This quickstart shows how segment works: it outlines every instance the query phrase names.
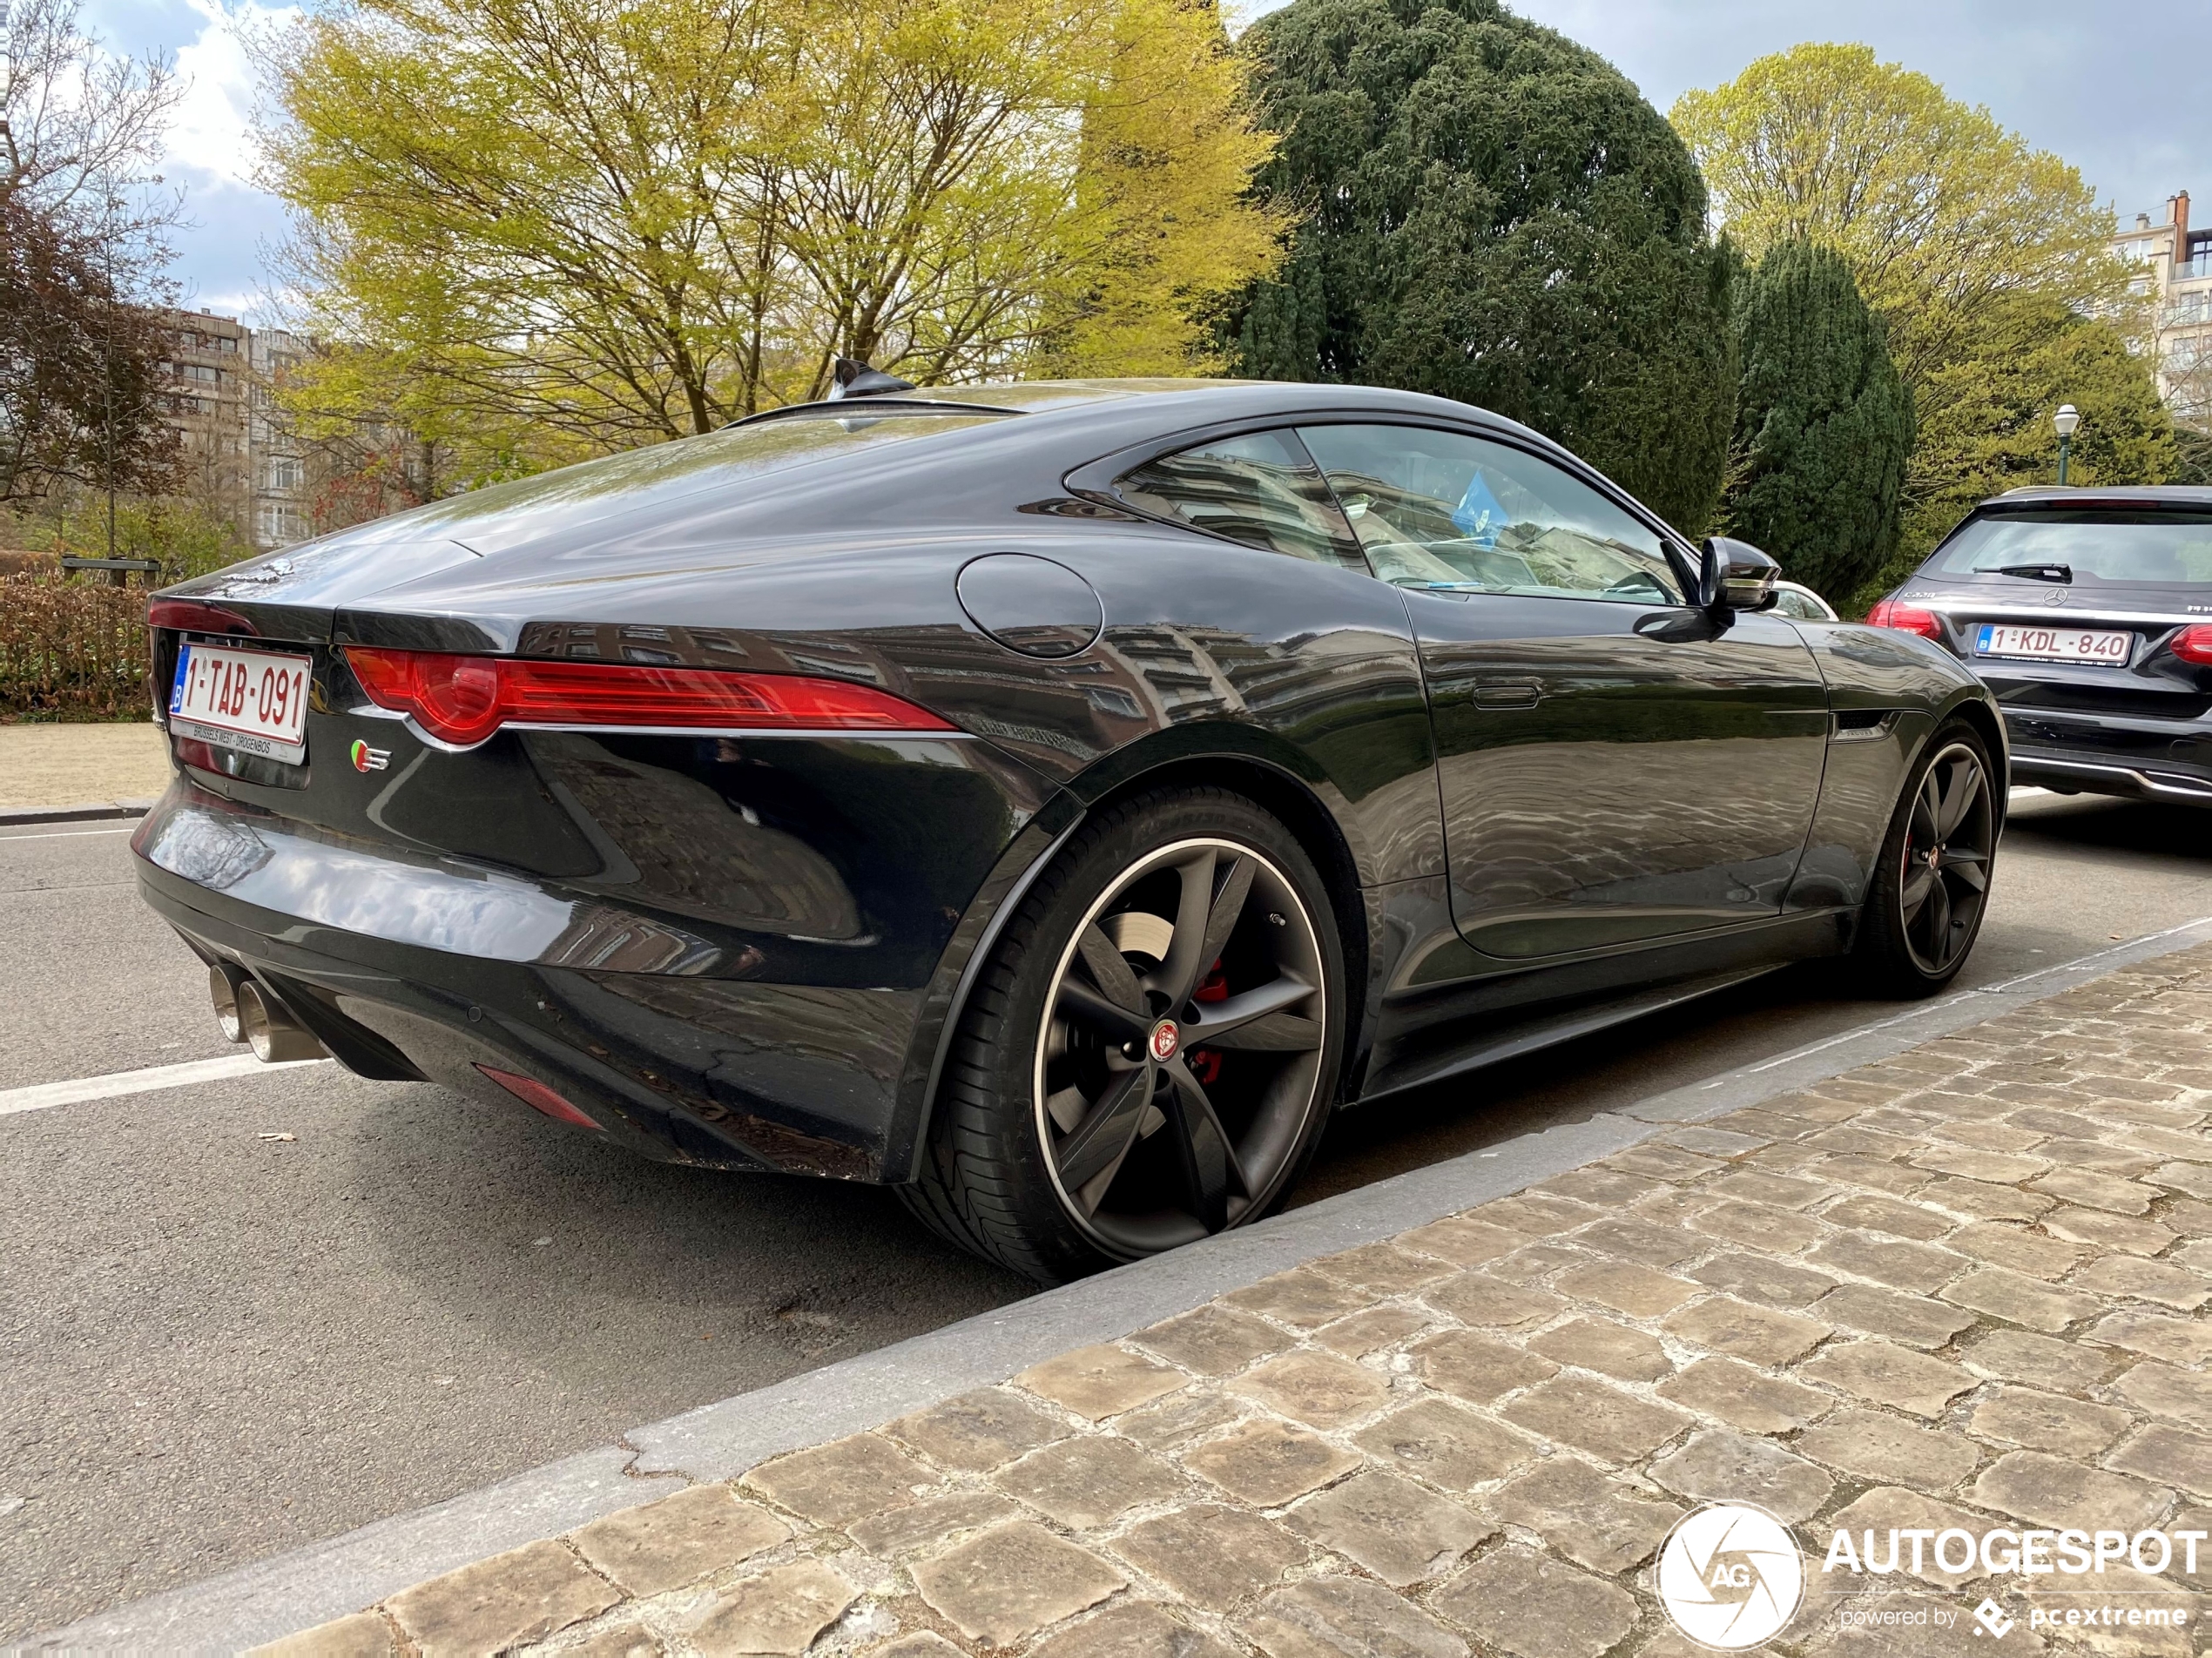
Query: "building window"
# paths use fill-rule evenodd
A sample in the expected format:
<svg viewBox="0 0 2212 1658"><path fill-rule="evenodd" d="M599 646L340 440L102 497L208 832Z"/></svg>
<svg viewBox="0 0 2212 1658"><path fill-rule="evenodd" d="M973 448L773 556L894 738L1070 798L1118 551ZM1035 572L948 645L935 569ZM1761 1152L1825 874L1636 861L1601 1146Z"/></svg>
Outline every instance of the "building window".
<svg viewBox="0 0 2212 1658"><path fill-rule="evenodd" d="M296 490L302 487L304 481L303 462L297 456L276 455L269 458L266 463L266 482L265 487L273 490Z"/></svg>
<svg viewBox="0 0 2212 1658"><path fill-rule="evenodd" d="M257 515L259 539L264 545L280 546L300 541L305 536L305 522L303 515L295 508L279 503L264 503Z"/></svg>

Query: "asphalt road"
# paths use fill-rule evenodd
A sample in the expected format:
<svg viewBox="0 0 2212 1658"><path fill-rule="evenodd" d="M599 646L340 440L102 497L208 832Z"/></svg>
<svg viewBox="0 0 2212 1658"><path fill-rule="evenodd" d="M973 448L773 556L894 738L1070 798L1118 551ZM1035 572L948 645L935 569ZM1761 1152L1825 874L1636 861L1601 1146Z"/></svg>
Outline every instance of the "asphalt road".
<svg viewBox="0 0 2212 1658"><path fill-rule="evenodd" d="M0 1642L469 1489L664 1416L1005 1303L1026 1286L931 1241L880 1190L658 1166L610 1154L529 1114L483 1107L427 1087L368 1083L324 1065L0 1117ZM0 1089L237 1053L215 1034L197 960L134 899L124 832L84 823L0 832L0 893L13 943L0 959ZM1848 997L1827 971L1795 969L1585 1043L1338 1121L1297 1201L1315 1197L1774 1055L1895 1011ZM2002 850L1992 913L1965 982L1992 983L2212 913L2212 818L2176 809L2023 795Z"/></svg>

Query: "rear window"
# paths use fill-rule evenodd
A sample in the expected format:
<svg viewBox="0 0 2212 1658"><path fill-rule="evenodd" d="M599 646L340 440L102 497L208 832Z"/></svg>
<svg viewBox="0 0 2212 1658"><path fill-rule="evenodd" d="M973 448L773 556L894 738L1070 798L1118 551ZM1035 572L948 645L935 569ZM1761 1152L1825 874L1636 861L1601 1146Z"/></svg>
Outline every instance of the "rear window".
<svg viewBox="0 0 2212 1658"><path fill-rule="evenodd" d="M382 521L351 541L450 536L482 553L554 522L578 522L871 448L968 429L1016 417L997 413L952 414L871 408L857 401L849 412L782 418L652 445L509 482L466 492ZM482 536L478 525L496 532Z"/></svg>
<svg viewBox="0 0 2212 1658"><path fill-rule="evenodd" d="M1974 519L1963 526L1939 555L1930 573L1961 576L2026 572L2062 565L2074 583L2160 586L2212 584L2212 514L2163 512L2073 512L2055 511L1996 514Z"/></svg>

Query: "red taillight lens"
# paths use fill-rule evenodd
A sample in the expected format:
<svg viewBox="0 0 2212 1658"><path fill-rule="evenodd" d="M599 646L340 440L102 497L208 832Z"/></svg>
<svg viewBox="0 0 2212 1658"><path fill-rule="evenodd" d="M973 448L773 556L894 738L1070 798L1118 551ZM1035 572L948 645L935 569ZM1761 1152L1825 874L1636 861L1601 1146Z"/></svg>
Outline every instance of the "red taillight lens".
<svg viewBox="0 0 2212 1658"><path fill-rule="evenodd" d="M603 1132L597 1122L546 1085L533 1079L476 1062L474 1068L489 1080L551 1119Z"/></svg>
<svg viewBox="0 0 2212 1658"><path fill-rule="evenodd" d="M2201 665L2212 665L2212 625L2195 624L2184 628L2169 641L2168 648L2174 655L2184 661Z"/></svg>
<svg viewBox="0 0 2212 1658"><path fill-rule="evenodd" d="M1884 599L1873 606L1865 617L1865 625L1912 632L1940 643L1944 637L1942 626L1938 617L1930 611L1904 605L1892 599Z"/></svg>
<svg viewBox="0 0 2212 1658"><path fill-rule="evenodd" d="M226 608L192 600L155 598L149 603L147 621L150 628L248 636L254 636L258 630L243 615Z"/></svg>
<svg viewBox="0 0 2212 1658"><path fill-rule="evenodd" d="M956 729L936 715L871 686L816 677L634 664L530 660L348 646L345 655L365 693L379 706L411 715L430 734L457 747L479 744L503 725L783 731L946 731Z"/></svg>

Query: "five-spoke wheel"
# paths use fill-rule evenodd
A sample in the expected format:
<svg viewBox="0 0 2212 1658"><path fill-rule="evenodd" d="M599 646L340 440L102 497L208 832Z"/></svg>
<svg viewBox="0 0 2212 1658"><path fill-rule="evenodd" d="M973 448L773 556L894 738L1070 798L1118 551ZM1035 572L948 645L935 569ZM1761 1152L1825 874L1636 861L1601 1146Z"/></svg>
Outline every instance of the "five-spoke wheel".
<svg viewBox="0 0 2212 1658"><path fill-rule="evenodd" d="M1326 1013L1319 942L1311 916L1286 878L1256 850L1216 836L1174 843L1136 860L1098 896L1062 955L1035 1052L1036 1119L1058 1193L1078 1223L1103 1248L1120 1256L1149 1253L1225 1228L1275 1190L1313 1109Z"/></svg>
<svg viewBox="0 0 2212 1658"><path fill-rule="evenodd" d="M1859 920L1853 952L1873 991L1910 997L1931 994L1946 985L1962 967L1981 925L2002 820L2001 799L1984 738L1965 722L1953 720L1937 731L1916 761L1894 812Z"/></svg>
<svg viewBox="0 0 2212 1658"><path fill-rule="evenodd" d="M1928 974L1942 974L1956 966L1974 938L1988 884L1989 864L1995 840L1995 815L1986 766L1980 755L1963 743L1953 743L1940 751L1927 768L1909 813L1898 883L1903 936L1917 963Z"/></svg>
<svg viewBox="0 0 2212 1658"><path fill-rule="evenodd" d="M1304 847L1283 824L1248 799L1211 787L1141 794L1089 819L1020 904L963 1009L918 1181L901 1190L910 1208L943 1235L1034 1277L1053 1282L1183 1244L1263 1217L1285 1193L1312 1149L1337 1086L1341 1055L1344 956L1326 888Z"/></svg>

